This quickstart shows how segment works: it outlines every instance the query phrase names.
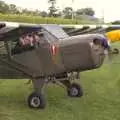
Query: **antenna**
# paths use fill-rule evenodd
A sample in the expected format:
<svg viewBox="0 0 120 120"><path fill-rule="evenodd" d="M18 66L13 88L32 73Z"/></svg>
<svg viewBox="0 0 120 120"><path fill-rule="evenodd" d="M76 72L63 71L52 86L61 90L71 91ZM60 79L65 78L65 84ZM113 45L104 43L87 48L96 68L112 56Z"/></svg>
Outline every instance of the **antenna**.
<svg viewBox="0 0 120 120"><path fill-rule="evenodd" d="M74 18L74 6L73 8L74 4L74 0L72 0L72 6L71 4L72 10L72 21Z"/></svg>

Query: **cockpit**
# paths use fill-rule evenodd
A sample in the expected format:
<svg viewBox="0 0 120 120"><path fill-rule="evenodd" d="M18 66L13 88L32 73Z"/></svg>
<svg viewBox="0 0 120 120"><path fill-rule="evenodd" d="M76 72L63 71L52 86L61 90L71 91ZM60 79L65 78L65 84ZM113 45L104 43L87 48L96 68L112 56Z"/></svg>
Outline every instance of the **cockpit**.
<svg viewBox="0 0 120 120"><path fill-rule="evenodd" d="M16 24L9 25L11 24L5 26L1 25L0 34L0 40L1 40L0 42L7 42L7 45L8 51L10 55L11 56L17 54L18 54L29 51L39 48L41 46L47 45L45 44L47 43L51 43L57 40L58 40L58 39L54 33L54 32L52 33L50 29L51 27L50 28L51 24L49 27L45 25L32 25L34 26L30 25L31 26L24 24L26 25ZM0 45L4 46L4 48L6 47L2 44Z"/></svg>
<svg viewBox="0 0 120 120"><path fill-rule="evenodd" d="M43 36L42 32L40 35L39 32L30 32L32 33L28 33L20 35L16 40L10 42L12 42L12 45L14 45L14 47L12 47L12 52L10 53L15 54L16 54L28 51L32 50L39 47L41 43L42 44L44 42L42 38L42 34Z"/></svg>

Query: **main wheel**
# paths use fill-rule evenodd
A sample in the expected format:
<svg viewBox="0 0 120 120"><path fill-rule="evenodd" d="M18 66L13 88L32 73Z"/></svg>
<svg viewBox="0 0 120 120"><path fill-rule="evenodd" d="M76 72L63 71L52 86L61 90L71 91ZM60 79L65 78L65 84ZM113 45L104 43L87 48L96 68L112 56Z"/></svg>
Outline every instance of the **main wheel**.
<svg viewBox="0 0 120 120"><path fill-rule="evenodd" d="M119 54L119 49L115 48L114 48L112 52L114 54Z"/></svg>
<svg viewBox="0 0 120 120"><path fill-rule="evenodd" d="M75 83L71 84L71 85L67 90L68 96L73 97L79 97L83 96L83 92L82 88L79 84Z"/></svg>
<svg viewBox="0 0 120 120"><path fill-rule="evenodd" d="M119 54L119 49L115 48L113 49L116 54Z"/></svg>
<svg viewBox="0 0 120 120"><path fill-rule="evenodd" d="M35 92L34 92L31 94L30 95L28 98L28 106L31 108L41 109L39 108L44 109L46 105L46 102L44 96L42 94L38 94Z"/></svg>

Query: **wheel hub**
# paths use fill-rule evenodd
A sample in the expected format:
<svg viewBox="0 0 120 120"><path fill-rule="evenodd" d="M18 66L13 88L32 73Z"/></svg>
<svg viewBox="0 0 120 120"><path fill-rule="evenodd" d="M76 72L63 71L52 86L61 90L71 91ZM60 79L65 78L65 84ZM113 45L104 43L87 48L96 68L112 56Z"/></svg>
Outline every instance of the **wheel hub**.
<svg viewBox="0 0 120 120"><path fill-rule="evenodd" d="M76 96L78 93L77 87L76 89L74 86L71 90L71 94L74 96Z"/></svg>
<svg viewBox="0 0 120 120"><path fill-rule="evenodd" d="M40 101L39 97L33 97L31 101L31 105L34 107L39 107L40 103Z"/></svg>

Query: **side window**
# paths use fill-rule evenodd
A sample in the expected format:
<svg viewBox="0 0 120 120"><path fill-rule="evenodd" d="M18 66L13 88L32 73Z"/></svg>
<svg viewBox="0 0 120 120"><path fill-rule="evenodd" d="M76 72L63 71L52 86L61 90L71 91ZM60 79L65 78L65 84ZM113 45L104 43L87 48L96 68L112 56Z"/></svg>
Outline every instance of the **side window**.
<svg viewBox="0 0 120 120"><path fill-rule="evenodd" d="M43 44L44 42L44 35L37 32L31 32L33 33L24 34L20 36L15 40L11 40L10 43L11 53L12 55L17 54L18 54L29 51L36 49L41 45L39 44Z"/></svg>
<svg viewBox="0 0 120 120"><path fill-rule="evenodd" d="M39 43L41 45L43 45L47 43L47 40L46 40L44 31L40 31L39 33L38 31Z"/></svg>
<svg viewBox="0 0 120 120"><path fill-rule="evenodd" d="M20 53L20 47L18 39L14 39L16 40L10 40L8 43L11 53L11 55L13 55L19 53Z"/></svg>
<svg viewBox="0 0 120 120"><path fill-rule="evenodd" d="M56 38L46 31L44 31L44 36L45 42L51 42L51 43L57 40L56 39Z"/></svg>
<svg viewBox="0 0 120 120"><path fill-rule="evenodd" d="M0 57L3 57L7 55L8 54L4 41L0 41Z"/></svg>

